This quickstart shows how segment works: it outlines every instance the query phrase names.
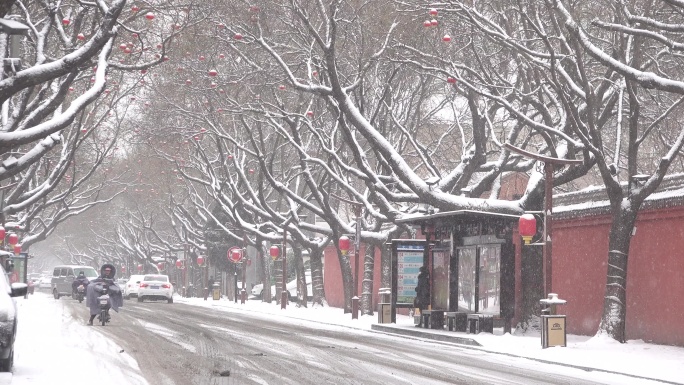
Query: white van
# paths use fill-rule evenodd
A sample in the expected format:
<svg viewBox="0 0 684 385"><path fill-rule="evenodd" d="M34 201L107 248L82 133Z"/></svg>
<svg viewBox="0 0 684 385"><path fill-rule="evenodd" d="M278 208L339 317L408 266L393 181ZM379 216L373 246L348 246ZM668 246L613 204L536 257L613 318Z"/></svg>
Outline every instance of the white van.
<svg viewBox="0 0 684 385"><path fill-rule="evenodd" d="M54 267L51 283L51 288L54 298L58 299L62 296L72 296L72 283L81 271L87 277L90 281L98 277L96 269L90 266L74 265L63 265Z"/></svg>

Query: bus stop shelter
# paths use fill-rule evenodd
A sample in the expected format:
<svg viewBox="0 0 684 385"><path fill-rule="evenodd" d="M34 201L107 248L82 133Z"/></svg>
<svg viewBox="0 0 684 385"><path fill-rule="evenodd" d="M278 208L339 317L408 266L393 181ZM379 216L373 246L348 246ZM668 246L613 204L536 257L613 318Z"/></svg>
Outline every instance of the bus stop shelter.
<svg viewBox="0 0 684 385"><path fill-rule="evenodd" d="M420 266L425 266L429 273L430 310L435 311L453 312L486 315L503 321L504 332L510 332L515 306L515 247L511 236L520 216L470 210L460 210L400 218L396 221L419 228L424 239L396 239L391 242L392 291L391 296L391 322L396 322L396 308L413 308Z"/></svg>

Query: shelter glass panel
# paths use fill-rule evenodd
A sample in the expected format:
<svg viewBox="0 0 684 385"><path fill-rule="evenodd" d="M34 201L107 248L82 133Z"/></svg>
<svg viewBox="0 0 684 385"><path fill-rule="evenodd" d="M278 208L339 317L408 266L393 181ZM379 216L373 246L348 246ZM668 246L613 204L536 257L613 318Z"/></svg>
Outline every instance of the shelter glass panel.
<svg viewBox="0 0 684 385"><path fill-rule="evenodd" d="M477 251L476 247L458 248L459 278L459 289L458 287L459 295L459 310L464 310L474 312L476 303L475 297L476 279L476 253Z"/></svg>
<svg viewBox="0 0 684 385"><path fill-rule="evenodd" d="M449 289L449 265L450 255L449 250L433 250L433 270L432 275L433 279L432 296L431 304L433 309L438 310L448 309Z"/></svg>
<svg viewBox="0 0 684 385"><path fill-rule="evenodd" d="M501 251L500 245L488 245L480 247L480 256L479 299L479 311L482 313L500 315L500 273Z"/></svg>

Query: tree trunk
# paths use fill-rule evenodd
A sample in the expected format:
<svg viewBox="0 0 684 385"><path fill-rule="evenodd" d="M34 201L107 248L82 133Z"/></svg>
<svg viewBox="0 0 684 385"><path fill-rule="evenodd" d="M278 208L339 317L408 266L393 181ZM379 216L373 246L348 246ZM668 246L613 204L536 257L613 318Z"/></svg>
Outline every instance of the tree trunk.
<svg viewBox="0 0 684 385"><path fill-rule="evenodd" d="M312 285L313 305L319 305L323 306L325 303L325 296L323 276L322 249L317 248L310 250L311 275Z"/></svg>
<svg viewBox="0 0 684 385"><path fill-rule="evenodd" d="M541 307L539 301L544 298L543 277L543 271L542 262L543 256L542 247L538 246L523 246L521 250L522 256L521 271L522 293L522 305L519 323L525 331L530 325L530 322L534 316L540 316Z"/></svg>
<svg viewBox="0 0 684 385"><path fill-rule="evenodd" d="M630 205L620 206L617 213L613 212L613 219L609 235L609 246L607 270L607 281L604 298L603 313L597 335L605 333L621 343L626 341L625 325L626 315L626 288L628 260L631 236L638 211Z"/></svg>
<svg viewBox="0 0 684 385"><path fill-rule="evenodd" d="M381 281L380 288L391 288L391 250L389 246L380 247L381 251Z"/></svg>
<svg viewBox="0 0 684 385"><path fill-rule="evenodd" d="M301 247L297 246L293 248L295 259L295 268L297 280L297 296L298 294L297 303L297 307L308 307L308 300L307 286L305 276L305 269L303 260L302 255L302 251Z"/></svg>
<svg viewBox="0 0 684 385"><path fill-rule="evenodd" d="M353 293L353 277L351 269L350 260L351 262L350 254L345 255L343 256L338 250L338 258L340 266L342 279L343 288L344 296L344 313L351 313L351 301Z"/></svg>
<svg viewBox="0 0 684 385"><path fill-rule="evenodd" d="M367 244L364 257L362 291L360 299L361 314L369 315L373 315L373 298L372 294L374 289L373 285L374 267L374 258L377 248L376 246Z"/></svg>

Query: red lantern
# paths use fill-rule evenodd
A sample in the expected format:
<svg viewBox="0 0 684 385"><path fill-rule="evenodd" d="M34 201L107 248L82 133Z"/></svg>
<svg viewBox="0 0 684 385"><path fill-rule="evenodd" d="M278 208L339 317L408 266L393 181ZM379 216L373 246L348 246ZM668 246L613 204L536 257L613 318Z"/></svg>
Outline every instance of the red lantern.
<svg viewBox="0 0 684 385"><path fill-rule="evenodd" d="M85 38L84 34L80 33L77 35L77 39L82 41L86 39Z"/></svg>
<svg viewBox="0 0 684 385"><path fill-rule="evenodd" d="M18 255L19 254L21 253L22 248L21 244L15 244L13 250L14 250L14 254Z"/></svg>
<svg viewBox="0 0 684 385"><path fill-rule="evenodd" d="M237 40L241 40L243 37L243 35L239 33L237 33L234 35L234 39Z"/></svg>
<svg viewBox="0 0 684 385"><path fill-rule="evenodd" d="M70 19L66 18L63 18L62 22L64 26L68 26L70 23Z"/></svg>
<svg viewBox="0 0 684 385"><path fill-rule="evenodd" d="M345 255L347 254L350 248L350 240L347 236L344 236L340 237L338 242L338 246L342 254Z"/></svg>
<svg viewBox="0 0 684 385"><path fill-rule="evenodd" d="M177 260L176 263L176 268L180 269L180 267L181 269L183 264L181 260Z"/></svg>
<svg viewBox="0 0 684 385"><path fill-rule="evenodd" d="M152 21L155 17L154 13L150 12L148 12L145 16L146 19L151 21L151 19Z"/></svg>
<svg viewBox="0 0 684 385"><path fill-rule="evenodd" d="M448 77L447 79L447 83L454 84L456 83L456 79L452 77Z"/></svg>
<svg viewBox="0 0 684 385"><path fill-rule="evenodd" d="M269 250L271 258L274 260L278 259L280 253L280 249L278 246L274 245L272 245Z"/></svg>
<svg viewBox="0 0 684 385"><path fill-rule="evenodd" d="M126 267L122 265L121 270L122 273L126 271Z"/></svg>
<svg viewBox="0 0 684 385"><path fill-rule="evenodd" d="M447 34L448 35L443 35L445 36L441 39L445 42L449 42L451 41L451 37Z"/></svg>
<svg viewBox="0 0 684 385"><path fill-rule="evenodd" d="M143 266L142 264L138 264L137 266L137 270L141 272L142 270L143 272Z"/></svg>
<svg viewBox="0 0 684 385"><path fill-rule="evenodd" d="M439 22L435 19L433 19L430 22L432 27L433 26L438 26L439 24Z"/></svg>
<svg viewBox="0 0 684 385"><path fill-rule="evenodd" d="M209 70L208 74L210 75L208 76L214 77L218 75L218 74L217 70L213 69L211 70Z"/></svg>
<svg viewBox="0 0 684 385"><path fill-rule="evenodd" d="M204 264L204 257L202 256L198 256L197 259L197 263L200 267L201 266Z"/></svg>
<svg viewBox="0 0 684 385"><path fill-rule="evenodd" d="M313 111L309 111L306 113L308 117L312 118L314 115Z"/></svg>
<svg viewBox="0 0 684 385"><path fill-rule="evenodd" d="M164 263L159 262L157 266L159 270L163 270L164 268Z"/></svg>
<svg viewBox="0 0 684 385"><path fill-rule="evenodd" d="M9 239L8 240L9 244L13 246L17 244L18 242L18 235L14 233L10 233L9 235Z"/></svg>
<svg viewBox="0 0 684 385"><path fill-rule="evenodd" d="M3 242L6 235L6 231L4 227L0 226L0 242L1 244L2 240Z"/></svg>
<svg viewBox="0 0 684 385"><path fill-rule="evenodd" d="M134 12L138 12L140 9L137 5L133 5L131 8L132 11Z"/></svg>
<svg viewBox="0 0 684 385"><path fill-rule="evenodd" d="M431 21L429 20L425 20L423 23L424 27L426 27L427 28L432 26Z"/></svg>
<svg viewBox="0 0 684 385"><path fill-rule="evenodd" d="M535 217L531 214L523 214L519 220L519 233L523 240L526 245L530 244L532 238L536 233L536 221Z"/></svg>
<svg viewBox="0 0 684 385"><path fill-rule="evenodd" d="M429 14L433 16L437 16L438 14L438 10L436 8L432 8L429 10Z"/></svg>

